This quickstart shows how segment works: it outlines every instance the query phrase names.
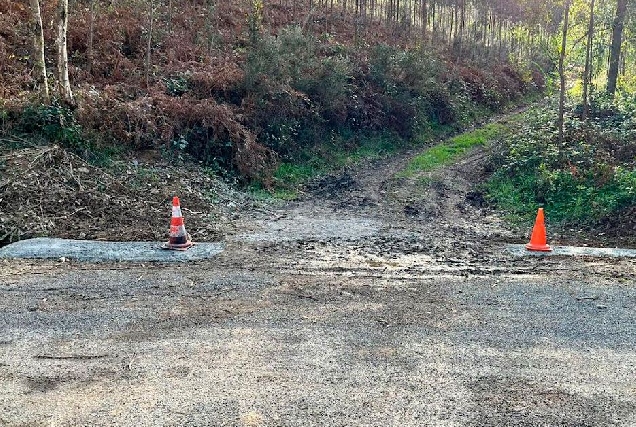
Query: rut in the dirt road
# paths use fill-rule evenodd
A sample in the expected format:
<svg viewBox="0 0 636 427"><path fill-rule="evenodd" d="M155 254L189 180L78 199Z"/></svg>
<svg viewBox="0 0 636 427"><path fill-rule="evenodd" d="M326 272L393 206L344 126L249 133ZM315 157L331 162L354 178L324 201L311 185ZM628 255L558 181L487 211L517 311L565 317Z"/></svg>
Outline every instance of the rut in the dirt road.
<svg viewBox="0 0 636 427"><path fill-rule="evenodd" d="M415 153L411 152L378 161L356 168L348 168L340 173L318 179L307 186L308 194L293 205L292 210L284 216L292 224L295 217L321 221L328 217L330 221L341 221L339 238L344 239L357 228L351 225L358 218L362 221L372 220L383 224L382 229L390 229L401 235L396 241L394 251L404 250L407 254L418 247L430 255L461 257L475 257L481 250L489 251L504 247L503 242L514 241L514 236L499 218L491 214L480 200L476 185L486 177L485 165L489 156L485 148L478 148L454 165L429 173L424 177L403 178L398 175ZM368 247L385 246L378 239L392 240L373 232ZM289 226L290 236L294 236L294 226ZM307 234L302 234L302 239L311 239ZM314 239L321 240L321 235L317 234ZM414 242L405 245L405 240ZM334 223L331 228L338 226Z"/></svg>

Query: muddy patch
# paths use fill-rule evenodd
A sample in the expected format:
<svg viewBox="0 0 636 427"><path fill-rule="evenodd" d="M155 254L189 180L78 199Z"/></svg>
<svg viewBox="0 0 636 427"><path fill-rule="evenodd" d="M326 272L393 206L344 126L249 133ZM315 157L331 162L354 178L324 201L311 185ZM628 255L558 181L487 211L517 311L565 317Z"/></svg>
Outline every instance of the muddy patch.
<svg viewBox="0 0 636 427"><path fill-rule="evenodd" d="M285 242L303 240L313 240L317 241L337 239L348 240L355 240L374 235L380 230L381 225L379 221L368 218L357 218L349 216L321 216L317 214L313 217L310 212L306 213L277 219L272 221L263 220L254 222L252 232L237 234L228 239L241 242Z"/></svg>
<svg viewBox="0 0 636 427"><path fill-rule="evenodd" d="M349 171L345 170L341 174L325 176L308 183L305 188L314 195L331 198L337 197L353 191L360 190L360 186L356 179Z"/></svg>

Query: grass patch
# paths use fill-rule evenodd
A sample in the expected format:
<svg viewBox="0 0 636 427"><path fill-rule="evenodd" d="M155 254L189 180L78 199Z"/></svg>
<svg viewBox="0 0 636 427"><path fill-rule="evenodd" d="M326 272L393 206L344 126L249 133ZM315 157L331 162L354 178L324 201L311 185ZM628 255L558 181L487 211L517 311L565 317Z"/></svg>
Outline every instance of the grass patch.
<svg viewBox="0 0 636 427"><path fill-rule="evenodd" d="M352 153L345 155L341 162L341 166L347 164L354 163L363 160L382 158L396 152L405 145L404 140L394 135L382 135L366 138Z"/></svg>
<svg viewBox="0 0 636 427"><path fill-rule="evenodd" d="M274 179L278 187L286 187L295 186L315 176L318 172L320 168L314 165L308 163L302 164L295 164L286 162L282 162L278 167L274 174Z"/></svg>
<svg viewBox="0 0 636 427"><path fill-rule="evenodd" d="M333 135L323 144L311 150L305 151L294 159L281 163L274 174L274 185L272 189L266 190L259 186L252 188L252 192L256 197L292 200L298 195L302 184L316 177L349 165L353 165L365 161L384 158L410 146L421 146L444 137L455 131L454 127L437 125L430 127L416 135L413 139L408 141L393 133L387 133L359 138L355 136ZM483 145L504 135L509 130L507 125L493 123L456 136L437 146L430 148L412 160L407 167L399 176L410 176L452 163L475 146ZM519 120L516 114L509 121ZM422 177L423 184L426 184L427 177Z"/></svg>
<svg viewBox="0 0 636 427"><path fill-rule="evenodd" d="M257 200L268 200L273 199L280 200L289 201L293 200L297 198L299 193L297 189L278 189L268 190L258 186L249 189L253 197Z"/></svg>
<svg viewBox="0 0 636 427"><path fill-rule="evenodd" d="M435 169L452 163L476 146L484 145L488 142L498 138L506 131L506 127L500 124L490 124L481 128L455 136L445 142L430 148L412 159L406 167L405 170L398 174L399 177L411 177L417 174L425 172L429 172Z"/></svg>
<svg viewBox="0 0 636 427"><path fill-rule="evenodd" d="M636 168L624 169L618 166L610 174L603 183L599 181L598 176L590 175L582 177L572 175L571 171L557 170L547 176L530 172L521 173L511 176L501 171L496 172L485 186L489 200L494 201L498 207L508 214L509 221L517 223L532 221L538 207L544 207L553 223L574 224L591 224L600 220L623 208L636 205Z"/></svg>

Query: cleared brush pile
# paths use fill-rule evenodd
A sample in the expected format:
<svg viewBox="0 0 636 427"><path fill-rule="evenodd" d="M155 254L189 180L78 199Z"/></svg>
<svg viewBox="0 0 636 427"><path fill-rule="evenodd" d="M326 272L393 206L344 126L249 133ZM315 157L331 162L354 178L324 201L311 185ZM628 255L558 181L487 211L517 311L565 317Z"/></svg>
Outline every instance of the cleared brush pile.
<svg viewBox="0 0 636 427"><path fill-rule="evenodd" d="M215 213L209 199L217 184L214 179L190 169L166 166L156 170L138 167L133 163L121 164L117 175L89 164L77 156L58 146L48 146L18 149L0 156L0 244L5 244L22 239L46 235L53 235L66 238L135 241L159 241L166 240L170 217L170 201L173 195L180 195L183 201L187 228L195 240L206 241L217 240L219 236L211 216Z"/></svg>

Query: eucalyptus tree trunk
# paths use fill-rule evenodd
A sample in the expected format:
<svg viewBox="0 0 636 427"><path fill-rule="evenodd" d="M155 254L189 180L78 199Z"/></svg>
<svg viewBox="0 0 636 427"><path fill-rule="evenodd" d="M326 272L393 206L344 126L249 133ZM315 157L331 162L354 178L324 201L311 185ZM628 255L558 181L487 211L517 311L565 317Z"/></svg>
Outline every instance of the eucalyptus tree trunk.
<svg viewBox="0 0 636 427"><path fill-rule="evenodd" d="M583 80L583 111L582 116L584 119L588 117L589 111L589 89L592 77L592 69L591 65L592 57L592 48L594 25L594 14L595 0L591 0L590 11L590 16L588 28L586 50L586 56Z"/></svg>
<svg viewBox="0 0 636 427"><path fill-rule="evenodd" d="M45 102L49 103L49 92L44 50L44 41L42 21L39 0L30 0L31 14L31 28L33 39L34 52L33 53L35 72L37 83L37 89L39 90L41 99Z"/></svg>
<svg viewBox="0 0 636 427"><path fill-rule="evenodd" d="M435 39L437 31L437 25L436 16L438 12L438 7L437 3L433 2L432 2L430 6L431 24L431 32L430 39L432 46L435 42Z"/></svg>
<svg viewBox="0 0 636 427"><path fill-rule="evenodd" d="M73 104L73 96L70 84L68 69L67 35L68 23L68 0L58 0L58 35L57 39L58 55L58 89L61 97L66 103Z"/></svg>
<svg viewBox="0 0 636 427"><path fill-rule="evenodd" d="M421 9L422 34L422 36L424 43L425 43L427 39L428 11L428 7L427 0L422 0Z"/></svg>
<svg viewBox="0 0 636 427"><path fill-rule="evenodd" d="M167 32L169 37L170 36L172 35L173 13L173 2L172 0L168 0L168 27ZM206 16L206 24L209 19L209 15L211 15L210 11L211 7L213 10L214 6L212 3L208 3L208 10Z"/></svg>
<svg viewBox="0 0 636 427"><path fill-rule="evenodd" d="M614 21L613 22L611 48L608 75L607 88L606 90L609 95L613 97L616 91L621 53L623 31L627 8L627 0L617 0L617 9Z"/></svg>
<svg viewBox="0 0 636 427"><path fill-rule="evenodd" d="M459 18L460 20L458 24L459 28L458 49L459 57L461 61L462 56L463 46L463 42L465 30L466 18L466 0L461 0L460 5L460 9Z"/></svg>
<svg viewBox="0 0 636 427"><path fill-rule="evenodd" d="M569 21L570 0L566 0L564 7L564 19L562 35L561 50L559 58L560 93L559 102L558 127L559 135L559 142L562 142L564 137L564 120L565 100L566 86L564 64L566 53L567 38Z"/></svg>

